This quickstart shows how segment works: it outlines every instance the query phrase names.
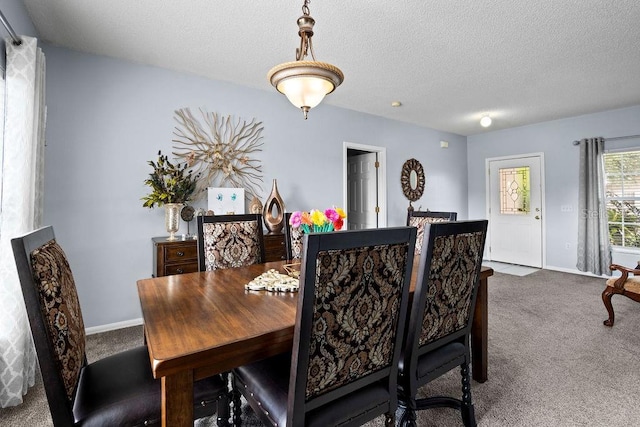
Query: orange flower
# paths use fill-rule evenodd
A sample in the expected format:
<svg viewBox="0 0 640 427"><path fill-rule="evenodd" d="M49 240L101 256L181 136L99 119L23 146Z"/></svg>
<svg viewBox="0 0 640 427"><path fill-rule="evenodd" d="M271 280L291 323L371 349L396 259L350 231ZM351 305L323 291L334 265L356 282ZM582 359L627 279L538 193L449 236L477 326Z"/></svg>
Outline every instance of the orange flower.
<svg viewBox="0 0 640 427"><path fill-rule="evenodd" d="M310 212L302 212L301 219L301 224L305 224L311 226L313 225L313 222L310 214L308 213Z"/></svg>

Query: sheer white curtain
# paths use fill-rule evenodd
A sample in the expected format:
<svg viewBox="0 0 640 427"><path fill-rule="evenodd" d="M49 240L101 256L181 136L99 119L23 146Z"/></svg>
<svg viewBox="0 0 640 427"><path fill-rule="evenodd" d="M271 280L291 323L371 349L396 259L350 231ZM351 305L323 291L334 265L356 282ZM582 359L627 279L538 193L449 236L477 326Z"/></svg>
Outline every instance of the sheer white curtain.
<svg viewBox="0 0 640 427"><path fill-rule="evenodd" d="M37 46L37 39L21 36L22 45L14 46L10 38L5 41L7 49L6 74L2 87L4 106L3 131L0 135L0 304L0 407L13 406L22 403L22 397L34 383L36 358L10 242L12 238L42 226L42 210L45 109L44 97L45 67L45 56Z"/></svg>

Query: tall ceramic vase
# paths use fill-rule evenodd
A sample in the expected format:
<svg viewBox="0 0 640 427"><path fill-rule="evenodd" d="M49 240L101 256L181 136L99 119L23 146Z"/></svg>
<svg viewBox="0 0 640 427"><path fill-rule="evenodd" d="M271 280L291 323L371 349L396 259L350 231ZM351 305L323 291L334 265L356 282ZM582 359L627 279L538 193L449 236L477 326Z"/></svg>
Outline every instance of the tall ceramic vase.
<svg viewBox="0 0 640 427"><path fill-rule="evenodd" d="M164 203L165 211L165 224L167 232L169 232L169 236L168 240L171 241L176 240L175 233L179 230L180 220L180 212L183 205L182 203Z"/></svg>
<svg viewBox="0 0 640 427"><path fill-rule="evenodd" d="M273 185L271 193L264 204L263 215L265 226L271 233L280 233L284 226L284 210L285 208L284 203L278 191L276 179L273 179Z"/></svg>

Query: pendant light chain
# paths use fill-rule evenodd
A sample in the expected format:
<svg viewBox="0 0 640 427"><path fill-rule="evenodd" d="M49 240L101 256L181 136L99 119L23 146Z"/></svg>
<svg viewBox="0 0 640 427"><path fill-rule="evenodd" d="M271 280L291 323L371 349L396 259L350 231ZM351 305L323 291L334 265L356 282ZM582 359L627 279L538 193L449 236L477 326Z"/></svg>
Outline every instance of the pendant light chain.
<svg viewBox="0 0 640 427"><path fill-rule="evenodd" d="M309 6L310 0L304 0L302 11L303 15L298 18L297 22L299 29L300 45L296 49L296 61L284 63L273 67L269 72L267 77L273 86L287 97L292 104L301 109L306 120L310 109L318 105L326 95L334 91L344 80L344 75L338 67L328 63L316 61L312 40L315 21L310 15ZM312 61L306 58L310 54Z"/></svg>
<svg viewBox="0 0 640 427"><path fill-rule="evenodd" d="M305 0L305 1L302 7L303 16L298 19L299 32L298 33L301 39L300 44L300 48L296 49L296 61L304 60L310 51L311 56L314 61L316 61L313 49L312 39L313 33L313 27L315 24L315 20L310 15L310 11L308 5L311 0Z"/></svg>

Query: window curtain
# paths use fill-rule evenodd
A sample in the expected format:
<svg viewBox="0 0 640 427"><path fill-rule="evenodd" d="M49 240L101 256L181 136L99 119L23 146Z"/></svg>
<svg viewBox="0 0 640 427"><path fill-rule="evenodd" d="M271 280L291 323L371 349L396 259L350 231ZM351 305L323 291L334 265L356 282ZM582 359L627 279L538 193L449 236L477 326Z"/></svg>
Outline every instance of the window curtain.
<svg viewBox="0 0 640 427"><path fill-rule="evenodd" d="M3 131L0 135L0 284L0 407L14 406L22 403L22 397L35 382L36 357L10 241L14 237L24 234L42 225L45 110L44 100L45 64L44 54L37 46L37 39L21 36L22 43L16 47L10 38L6 39L6 75L2 90L4 103Z"/></svg>
<svg viewBox="0 0 640 427"><path fill-rule="evenodd" d="M580 150L579 183L578 205L579 209L578 232L578 248L577 267L579 271L591 272L597 275L611 275L609 267L612 261L611 255L605 194L603 157L604 151L604 138L599 138L582 139L579 144Z"/></svg>

